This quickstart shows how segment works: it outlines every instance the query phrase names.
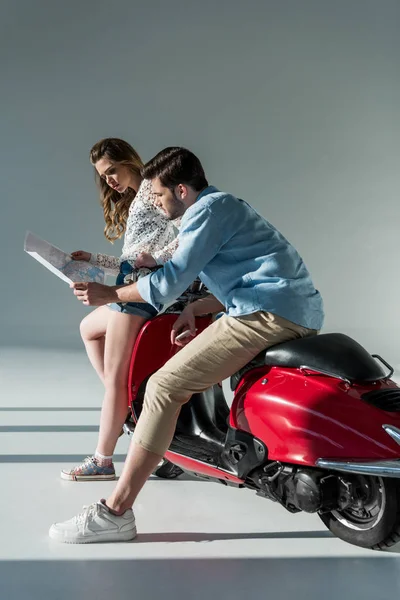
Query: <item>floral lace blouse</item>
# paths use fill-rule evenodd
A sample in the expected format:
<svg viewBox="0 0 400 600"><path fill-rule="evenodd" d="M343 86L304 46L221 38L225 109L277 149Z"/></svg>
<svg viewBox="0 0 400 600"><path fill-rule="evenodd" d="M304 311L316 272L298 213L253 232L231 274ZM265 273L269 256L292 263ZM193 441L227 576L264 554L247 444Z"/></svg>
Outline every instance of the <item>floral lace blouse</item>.
<svg viewBox="0 0 400 600"><path fill-rule="evenodd" d="M164 213L155 205L155 197L152 191L150 180L143 180L135 197L130 207L126 228L122 253L120 258L100 253L93 253L89 262L103 269L108 273L118 275L121 263L128 260L133 266L138 254L145 252L151 254L158 264L162 265L170 259L178 246L178 242L176 230L180 224L180 218L174 221L168 220Z"/></svg>

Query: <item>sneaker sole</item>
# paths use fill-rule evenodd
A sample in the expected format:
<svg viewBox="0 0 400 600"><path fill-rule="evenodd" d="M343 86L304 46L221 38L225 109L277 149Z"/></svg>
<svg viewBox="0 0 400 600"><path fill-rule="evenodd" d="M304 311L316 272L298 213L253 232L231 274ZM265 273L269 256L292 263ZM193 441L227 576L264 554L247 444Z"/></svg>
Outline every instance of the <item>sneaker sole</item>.
<svg viewBox="0 0 400 600"><path fill-rule="evenodd" d="M133 541L137 535L137 531L135 526L135 529L125 532L118 534L113 533L107 534L103 533L100 535L96 535L86 536L83 538L68 538L64 536L59 532L51 528L49 531L49 537L54 540L62 543L71 544L105 543L116 542L124 542Z"/></svg>
<svg viewBox="0 0 400 600"><path fill-rule="evenodd" d="M95 481L116 480L116 474L110 475L72 475L67 473L61 472L61 479L69 481Z"/></svg>

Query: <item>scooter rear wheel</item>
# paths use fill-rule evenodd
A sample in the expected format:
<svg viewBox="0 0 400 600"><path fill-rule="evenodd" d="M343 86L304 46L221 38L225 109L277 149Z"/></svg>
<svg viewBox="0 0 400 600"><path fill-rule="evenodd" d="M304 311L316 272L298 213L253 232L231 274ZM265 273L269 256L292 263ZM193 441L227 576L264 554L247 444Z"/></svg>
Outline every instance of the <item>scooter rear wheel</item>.
<svg viewBox="0 0 400 600"><path fill-rule="evenodd" d="M352 481L357 490L357 497L353 503L344 510L336 510L328 513L320 514L320 518L329 530L337 537L349 543L360 547L380 550L384 550L394 545L400 541L400 488L398 480L361 475L352 477Z"/></svg>

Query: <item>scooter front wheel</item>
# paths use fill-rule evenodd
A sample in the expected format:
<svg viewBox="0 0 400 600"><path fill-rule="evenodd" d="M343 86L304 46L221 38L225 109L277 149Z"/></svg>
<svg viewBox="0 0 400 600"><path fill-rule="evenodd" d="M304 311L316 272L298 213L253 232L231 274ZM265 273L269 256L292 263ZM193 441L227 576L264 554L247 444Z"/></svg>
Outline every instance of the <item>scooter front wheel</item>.
<svg viewBox="0 0 400 600"><path fill-rule="evenodd" d="M398 480L362 475L352 477L351 482L355 492L351 503L341 510L336 510L328 513L320 514L320 518L329 530L337 537L349 543L360 547L378 550L384 550L394 545L400 541L400 488Z"/></svg>

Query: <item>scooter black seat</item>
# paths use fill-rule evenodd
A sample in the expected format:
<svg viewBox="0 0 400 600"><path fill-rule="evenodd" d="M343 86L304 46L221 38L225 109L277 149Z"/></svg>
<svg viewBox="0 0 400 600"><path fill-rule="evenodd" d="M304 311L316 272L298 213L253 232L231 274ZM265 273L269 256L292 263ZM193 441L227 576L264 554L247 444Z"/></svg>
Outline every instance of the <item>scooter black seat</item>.
<svg viewBox="0 0 400 600"><path fill-rule="evenodd" d="M264 365L292 368L306 367L310 370L321 371L354 382L368 382L380 380L387 376L383 368L363 347L350 337L340 333L332 333L307 337L286 342L270 347L259 355L231 377L231 388L234 390L245 373L251 369Z"/></svg>

